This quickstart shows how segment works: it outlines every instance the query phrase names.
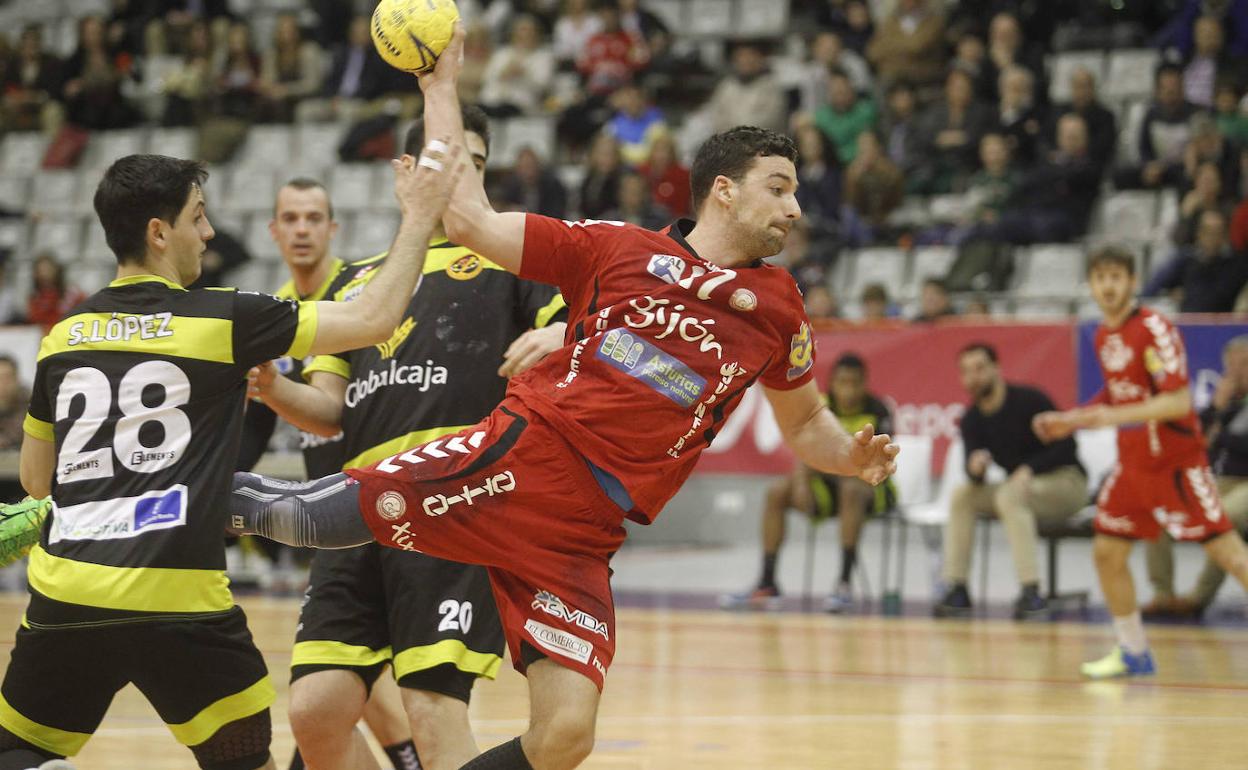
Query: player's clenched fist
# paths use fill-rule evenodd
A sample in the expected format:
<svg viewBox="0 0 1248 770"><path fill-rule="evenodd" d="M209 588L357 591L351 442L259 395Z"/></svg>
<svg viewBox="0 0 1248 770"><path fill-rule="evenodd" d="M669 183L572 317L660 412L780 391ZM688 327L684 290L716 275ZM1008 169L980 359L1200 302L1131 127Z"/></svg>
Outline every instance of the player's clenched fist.
<svg viewBox="0 0 1248 770"><path fill-rule="evenodd" d="M461 147L450 145L447 136L427 142L418 159L408 155L392 161L395 174L395 193L403 218L430 224L440 221L462 172L460 161Z"/></svg>

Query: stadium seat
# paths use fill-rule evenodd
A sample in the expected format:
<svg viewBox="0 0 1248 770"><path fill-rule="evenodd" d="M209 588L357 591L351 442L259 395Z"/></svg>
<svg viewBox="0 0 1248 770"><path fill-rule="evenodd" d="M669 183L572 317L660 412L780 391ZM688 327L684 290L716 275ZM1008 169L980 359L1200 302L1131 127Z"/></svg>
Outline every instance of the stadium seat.
<svg viewBox="0 0 1248 770"><path fill-rule="evenodd" d="M735 34L733 22L733 0L690 0L688 7L688 22L685 28L690 35L720 38L730 37Z"/></svg>
<svg viewBox="0 0 1248 770"><path fill-rule="evenodd" d="M146 136L144 129L125 129L121 130L93 132L85 149L78 167L85 171L101 172L119 158L145 151Z"/></svg>
<svg viewBox="0 0 1248 770"><path fill-rule="evenodd" d="M84 223L82 217L75 215L60 215L43 218L34 225L29 248L32 256L37 256L45 251L51 253L64 263L78 259L83 243Z"/></svg>
<svg viewBox="0 0 1248 770"><path fill-rule="evenodd" d="M549 117L519 117L507 120L501 133L501 141L495 141L491 159L501 168L510 168L521 150L527 147L534 150L543 162L549 162L556 154L554 123Z"/></svg>
<svg viewBox="0 0 1248 770"><path fill-rule="evenodd" d="M299 168L300 172L322 181L325 168L337 160L337 149L344 132L341 125L333 123L307 123L297 126L296 131L298 154L293 166ZM288 177L296 176L293 167ZM318 169L316 174L309 173Z"/></svg>
<svg viewBox="0 0 1248 770"><path fill-rule="evenodd" d="M336 210L351 211L363 210L393 200L389 180L384 187L379 181L374 188L377 166L366 163L337 164L328 173L329 183L328 188L331 192Z"/></svg>
<svg viewBox="0 0 1248 770"><path fill-rule="evenodd" d="M20 256L26 253L26 247L30 229L28 221L21 218L5 218L0 220L0 253L7 251L11 254ZM19 285L9 281L9 285Z"/></svg>
<svg viewBox="0 0 1248 770"><path fill-rule="evenodd" d="M268 228L269 218L258 213L249 218L241 239L245 247L255 262L268 262L279 261L281 257L277 244L273 240Z"/></svg>
<svg viewBox="0 0 1248 770"><path fill-rule="evenodd" d="M1138 243L1146 241L1153 234L1157 208L1157 194L1151 191L1125 191L1111 194L1103 199L1100 208L1099 222L1095 229L1097 236L1111 241Z"/></svg>
<svg viewBox="0 0 1248 770"><path fill-rule="evenodd" d="M1026 254L1018 253L1019 262L1016 266L1016 275L1019 276L1017 294L1024 297L1068 298L1082 291L1081 287L1085 284L1083 247L1063 244L1034 245ZM1037 305L1034 309L1042 307Z"/></svg>
<svg viewBox="0 0 1248 770"><path fill-rule="evenodd" d="M93 260L84 260L67 266L67 272L75 286L88 294L93 293L104 287L116 277L117 265L115 261L110 263Z"/></svg>
<svg viewBox="0 0 1248 770"><path fill-rule="evenodd" d="M1103 91L1105 87L1105 57L1102 51L1067 51L1055 54L1049 58L1048 66L1050 75L1049 84L1050 99L1056 103L1068 102L1070 98L1070 79L1074 72L1081 68L1089 70L1095 78L1098 89Z"/></svg>
<svg viewBox="0 0 1248 770"><path fill-rule="evenodd" d="M261 167L275 169L288 167L292 159L295 141L295 134L292 127L284 125L259 125L251 127L248 131L246 140L236 158L237 165L243 168Z"/></svg>
<svg viewBox="0 0 1248 770"><path fill-rule="evenodd" d="M908 298L919 296L922 281L929 277L942 277L946 276L957 255L954 247L942 246L918 247L913 253L913 265L909 279L902 286L900 296Z"/></svg>
<svg viewBox="0 0 1248 770"><path fill-rule="evenodd" d="M73 170L60 169L40 171L33 180L29 205L34 212L84 212L90 209L89 200L94 191L95 183L91 183L88 191L84 185L83 174Z"/></svg>
<svg viewBox="0 0 1248 770"><path fill-rule="evenodd" d="M1072 315L1072 299L1053 298L1019 297L1014 304L1013 315L1020 319L1052 320L1067 319Z"/></svg>
<svg viewBox="0 0 1248 770"><path fill-rule="evenodd" d="M896 292L896 287L903 285L908 273L907 268L908 257L906 253L896 248L865 248L852 253L854 258L848 259L850 253L843 254L842 261L853 263L846 266L848 272L837 287L839 296L857 299L865 285L879 282L890 288L890 293Z"/></svg>
<svg viewBox="0 0 1248 770"><path fill-rule="evenodd" d="M210 222L216 232L225 232L234 237L241 240L246 234L246 229L248 221L253 218L260 218L266 225L270 220L270 211L258 211L253 214L214 207L209 200L208 214Z"/></svg>
<svg viewBox="0 0 1248 770"><path fill-rule="evenodd" d="M81 262L89 264L102 264L109 265L115 268L116 264L115 256L107 244L104 230L95 215L90 215L86 218L84 243L81 253Z"/></svg>
<svg viewBox="0 0 1248 770"><path fill-rule="evenodd" d="M197 142L195 131L189 128L156 128L151 131L146 152L180 158L193 158L197 156L196 148Z"/></svg>
<svg viewBox="0 0 1248 770"><path fill-rule="evenodd" d="M686 0L648 0L645 8L653 13L671 30L681 30L686 28L688 23L685 13L687 9Z"/></svg>
<svg viewBox="0 0 1248 770"><path fill-rule="evenodd" d="M39 132L20 132L6 134L0 146L0 174L31 176L39 170L49 139Z"/></svg>
<svg viewBox="0 0 1248 770"><path fill-rule="evenodd" d="M20 212L25 211L30 201L29 197L31 185L31 180L25 176L13 175L0 175L0 207L14 212Z"/></svg>
<svg viewBox="0 0 1248 770"><path fill-rule="evenodd" d="M273 264L262 261L254 260L238 267L228 273L223 280L224 284L246 291L271 292L277 289L285 280L284 273L275 272Z"/></svg>
<svg viewBox="0 0 1248 770"><path fill-rule="evenodd" d="M1117 144L1117 164L1127 166L1131 166L1140 164L1139 145L1140 132L1148 107L1147 101L1133 101L1127 107L1124 118L1120 122L1121 127Z"/></svg>
<svg viewBox="0 0 1248 770"><path fill-rule="evenodd" d="M274 168L249 166L236 168L230 175L228 182L229 193L224 199L216 202L216 206L223 209L238 211L270 210L274 201Z"/></svg>
<svg viewBox="0 0 1248 770"><path fill-rule="evenodd" d="M361 212L356 215L351 229L349 246L345 251L351 261L373 256L387 250L393 240L399 220L397 211L376 210Z"/></svg>
<svg viewBox="0 0 1248 770"><path fill-rule="evenodd" d="M1107 70L1104 86L1100 93L1108 100L1148 99L1153 91L1154 72L1160 61L1160 54L1154 49L1127 49L1111 51L1108 57Z"/></svg>
<svg viewBox="0 0 1248 770"><path fill-rule="evenodd" d="M756 0L738 0L736 30L738 35L751 38L760 37L779 37L787 31L789 23L789 3L781 2L760 2Z"/></svg>

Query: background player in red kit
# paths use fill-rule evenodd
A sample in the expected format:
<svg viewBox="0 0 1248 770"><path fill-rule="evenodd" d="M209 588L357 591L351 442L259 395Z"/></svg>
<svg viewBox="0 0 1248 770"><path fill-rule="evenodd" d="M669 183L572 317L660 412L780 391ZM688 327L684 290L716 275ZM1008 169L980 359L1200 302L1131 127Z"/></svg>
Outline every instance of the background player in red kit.
<svg viewBox="0 0 1248 770"><path fill-rule="evenodd" d="M1156 539L1164 529L1173 539L1202 542L1210 557L1248 589L1248 551L1223 510L1205 452L1200 425L1193 408L1183 341L1177 329L1165 317L1135 304L1136 280L1132 255L1111 246L1092 254L1087 265L1091 291L1104 316L1094 341L1106 386L1090 405L1063 412L1044 412L1035 417L1034 426L1041 439L1056 440L1081 429L1118 425L1118 464L1101 489L1095 523L1094 558L1119 645L1107 657L1082 665L1083 675L1096 678L1151 674L1156 670L1145 638L1127 560L1136 539Z"/></svg>
<svg viewBox="0 0 1248 770"><path fill-rule="evenodd" d="M569 307L569 343L511 382L505 401L482 423L363 468L296 486L248 474L236 475L231 511L235 528L297 545L343 547L374 539L389 546L487 566L514 664L529 677L531 711L529 732L472 760L464 768L564 768L577 766L591 751L600 691L616 645L608 561L624 540L624 517L648 524L675 493L749 386L760 380L787 442L801 461L822 472L856 476L877 485L895 470L897 447L868 427L851 437L825 407L812 375L813 341L796 285L788 273L760 261L779 252L800 211L796 198L796 149L787 136L743 126L713 137L701 148L691 170L697 225L682 220L660 234L617 222L570 222L491 209L479 178L459 185L444 221L448 237L521 277L558 285ZM462 142L463 130L456 88L463 34L460 29L432 74L424 76L426 130Z"/></svg>

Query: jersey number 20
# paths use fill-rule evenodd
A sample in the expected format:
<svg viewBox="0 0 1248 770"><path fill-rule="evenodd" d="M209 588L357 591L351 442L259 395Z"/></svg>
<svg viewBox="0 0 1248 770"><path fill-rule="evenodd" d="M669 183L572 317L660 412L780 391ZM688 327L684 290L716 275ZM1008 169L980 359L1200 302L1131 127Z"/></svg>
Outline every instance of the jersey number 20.
<svg viewBox="0 0 1248 770"><path fill-rule="evenodd" d="M57 394L56 417L57 422L69 418L71 405L77 396L82 395L85 401L82 413L73 423L64 438L58 459L57 480L62 483L114 476L113 453L122 465L133 472L151 473L170 466L180 459L191 438L191 422L179 407L190 401L190 383L184 372L174 364L164 361L146 361L128 370L120 381L116 403L122 414L116 421L112 446L83 451L86 445L109 419L113 398L112 388L107 377L101 370L91 367L77 367L65 375ZM152 422L160 423L163 436L158 444L150 447L141 444L139 435L143 426ZM145 404L144 393L150 386L158 386L162 392L157 403ZM148 402L154 397L149 391Z"/></svg>

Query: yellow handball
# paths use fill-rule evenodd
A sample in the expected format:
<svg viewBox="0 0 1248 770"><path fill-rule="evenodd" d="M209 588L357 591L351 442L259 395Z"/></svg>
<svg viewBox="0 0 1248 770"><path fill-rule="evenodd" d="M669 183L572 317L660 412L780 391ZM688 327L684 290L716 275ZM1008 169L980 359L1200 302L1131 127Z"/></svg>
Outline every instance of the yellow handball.
<svg viewBox="0 0 1248 770"><path fill-rule="evenodd" d="M383 59L393 67L406 72L417 74L431 70L452 37L454 23L459 19L459 12L454 0L381 0L374 11L371 22L371 35L376 48Z"/></svg>

